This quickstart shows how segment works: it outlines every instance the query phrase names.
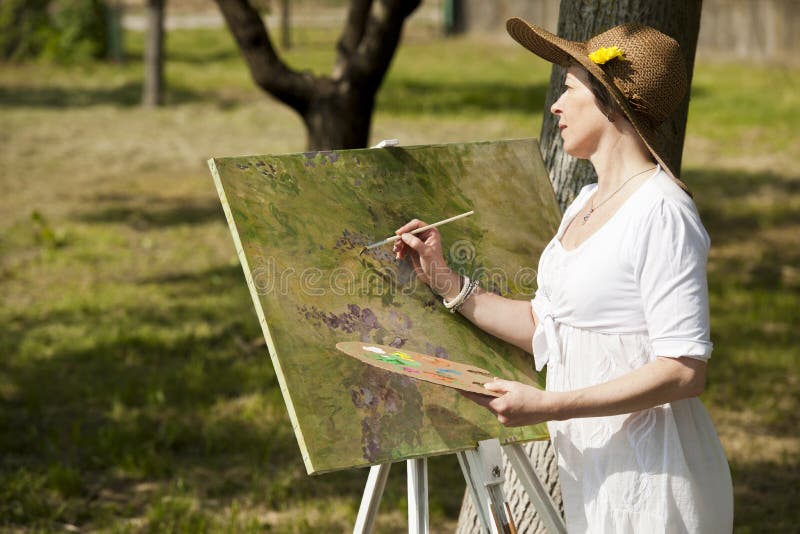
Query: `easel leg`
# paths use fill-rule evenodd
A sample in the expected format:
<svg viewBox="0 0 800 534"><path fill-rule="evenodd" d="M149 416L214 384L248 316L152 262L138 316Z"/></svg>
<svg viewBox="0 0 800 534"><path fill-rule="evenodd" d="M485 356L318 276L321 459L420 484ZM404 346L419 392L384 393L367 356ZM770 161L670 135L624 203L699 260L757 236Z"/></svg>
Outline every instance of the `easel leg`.
<svg viewBox="0 0 800 534"><path fill-rule="evenodd" d="M370 534L373 532L375 520L388 476L391 464L382 464L371 467L354 527L353 534Z"/></svg>
<svg viewBox="0 0 800 534"><path fill-rule="evenodd" d="M529 459L521 445L517 444L503 445L503 450L516 474L549 533L566 534L566 527L549 494L534 471Z"/></svg>
<svg viewBox="0 0 800 534"><path fill-rule="evenodd" d="M457 453L458 459L473 501L473 505L484 532L494 534L505 534L512 531L512 522L506 512L505 501L502 490L504 479L502 471L502 461L499 442L495 440L480 441L477 449L464 451Z"/></svg>
<svg viewBox="0 0 800 534"><path fill-rule="evenodd" d="M407 460L407 480L408 502L408 516L409 534L428 534L429 530L428 495L427 462L427 458Z"/></svg>

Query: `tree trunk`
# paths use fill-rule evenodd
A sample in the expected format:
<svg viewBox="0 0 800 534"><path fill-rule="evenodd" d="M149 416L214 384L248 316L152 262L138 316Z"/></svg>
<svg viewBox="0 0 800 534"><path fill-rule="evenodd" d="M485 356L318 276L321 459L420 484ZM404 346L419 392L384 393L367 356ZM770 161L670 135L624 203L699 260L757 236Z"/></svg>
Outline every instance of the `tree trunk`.
<svg viewBox="0 0 800 534"><path fill-rule="evenodd" d="M303 117L307 132L307 150L318 150L363 148L368 144L371 125L371 118L374 105L374 96L370 94L361 94L351 90L347 91L342 88L342 84L323 79L317 81L316 93Z"/></svg>
<svg viewBox="0 0 800 534"><path fill-rule="evenodd" d="M360 148L367 146L375 97L388 69L400 39L405 20L418 6L421 0L351 0L343 32L337 44L337 56L331 76L315 76L307 72L294 71L283 62L275 50L260 16L249 0L216 0L249 68L254 82L265 91L293 109L302 117L307 129L307 149L322 150Z"/></svg>
<svg viewBox="0 0 800 534"><path fill-rule="evenodd" d="M144 83L142 105L146 107L157 107L163 103L163 74L164 52L164 10L165 0L147 0L147 26L144 65L145 63Z"/></svg>
<svg viewBox="0 0 800 534"><path fill-rule="evenodd" d="M637 22L651 26L674 38L680 43L687 67L690 85L692 75L700 21L701 0L608 0L601 2L594 0L561 0L558 35L571 40L583 41L614 26L627 22ZM541 149L558 201L563 211L583 186L597 180L594 170L588 160L578 160L564 153L556 119L549 110L562 91L565 69L554 65L545 103L541 134ZM546 532L530 504L528 498L506 461L504 491L519 531L529 533ZM551 445L547 442L536 442L525 446L535 470L551 494L555 503L564 512L557 477L557 465ZM675 168L679 173L688 110L689 94L667 124L676 132L675 144L671 146L667 159L676 163ZM461 534L481 531L468 493L463 500L457 532Z"/></svg>
<svg viewBox="0 0 800 534"><path fill-rule="evenodd" d="M608 0L601 2L594 0L561 0L558 35L571 40L583 41L614 26L627 22L636 22L653 27L674 38L680 45L686 62L690 86L699 31L702 0ZM577 160L563 152L556 118L549 111L550 107L561 94L566 69L554 65L547 94L540 138L542 152L558 200L563 210L568 205L583 186L597 180L594 171L588 160ZM688 94L666 125L675 132L675 142L669 149L667 159L675 163L676 173L680 173L680 166L688 108L689 98Z"/></svg>

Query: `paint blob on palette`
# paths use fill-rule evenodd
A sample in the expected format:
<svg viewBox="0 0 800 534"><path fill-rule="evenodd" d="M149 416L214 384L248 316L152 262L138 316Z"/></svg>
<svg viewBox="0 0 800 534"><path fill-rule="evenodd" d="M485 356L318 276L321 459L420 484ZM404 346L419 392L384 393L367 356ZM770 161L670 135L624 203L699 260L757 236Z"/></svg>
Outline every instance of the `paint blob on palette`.
<svg viewBox="0 0 800 534"><path fill-rule="evenodd" d="M370 365L419 380L465 391L496 397L501 395L483 388L483 384L492 380L494 376L489 372L481 368L425 354L384 345L356 342L341 342L336 344L336 348L352 357Z"/></svg>

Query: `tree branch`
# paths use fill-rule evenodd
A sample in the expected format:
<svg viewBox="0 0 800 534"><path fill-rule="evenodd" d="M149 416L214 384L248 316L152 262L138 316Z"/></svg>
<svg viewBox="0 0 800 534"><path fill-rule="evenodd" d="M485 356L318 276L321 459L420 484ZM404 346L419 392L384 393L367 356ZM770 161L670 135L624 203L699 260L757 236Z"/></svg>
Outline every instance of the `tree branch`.
<svg viewBox="0 0 800 534"><path fill-rule="evenodd" d="M314 79L310 73L296 71L288 67L278 56L272 44L260 14L247 0L216 0L229 29L234 36L248 66L254 82L260 87L302 115L306 112L313 95Z"/></svg>
<svg viewBox="0 0 800 534"><path fill-rule="evenodd" d="M378 89L387 71L399 42L405 19L420 5L420 0L376 0L368 18L363 36L356 49L345 64L342 75L372 94Z"/></svg>
<svg viewBox="0 0 800 534"><path fill-rule="evenodd" d="M347 69L349 65L349 61L357 49L364 35L367 21L374 0L351 0L348 11L347 18L342 34L337 44L337 56L332 75L333 80L339 80Z"/></svg>

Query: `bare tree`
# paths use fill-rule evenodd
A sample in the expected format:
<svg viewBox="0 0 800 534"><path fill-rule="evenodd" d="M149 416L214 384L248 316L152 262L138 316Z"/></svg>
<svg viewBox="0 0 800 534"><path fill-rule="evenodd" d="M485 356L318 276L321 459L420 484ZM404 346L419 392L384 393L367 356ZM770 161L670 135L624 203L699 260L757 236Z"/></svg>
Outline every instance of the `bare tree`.
<svg viewBox="0 0 800 534"><path fill-rule="evenodd" d="M277 54L261 17L249 0L216 0L249 68L254 82L262 89L293 109L303 118L307 131L307 146L309 150L365 147L368 142L375 97L387 71L401 36L404 21L418 6L421 0L351 0L344 29L338 42L336 60L331 76L316 76L309 72L299 72L288 67Z"/></svg>
<svg viewBox="0 0 800 534"><path fill-rule="evenodd" d="M561 0L557 35L575 41L583 41L614 26L627 22L637 22L656 28L677 40L683 52L691 82L700 23L701 0ZM594 171L588 160L579 160L564 153L556 119L549 110L562 91L565 69L554 64L544 108L544 115L540 137L542 153L558 200L563 210L583 186L597 180ZM546 532L530 504L527 495L510 468L506 465L504 490L519 532L533 533ZM549 490L557 506L563 506L557 481L557 466L551 445L546 441L527 444L525 448L537 473ZM666 125L675 133L667 158L679 172L688 110L689 95ZM463 500L457 533L462 534L481 531L468 494Z"/></svg>
<svg viewBox="0 0 800 534"><path fill-rule="evenodd" d="M164 16L165 0L147 0L147 24L144 65L145 69L142 105L146 107L157 107L163 103L163 90L164 42Z"/></svg>

